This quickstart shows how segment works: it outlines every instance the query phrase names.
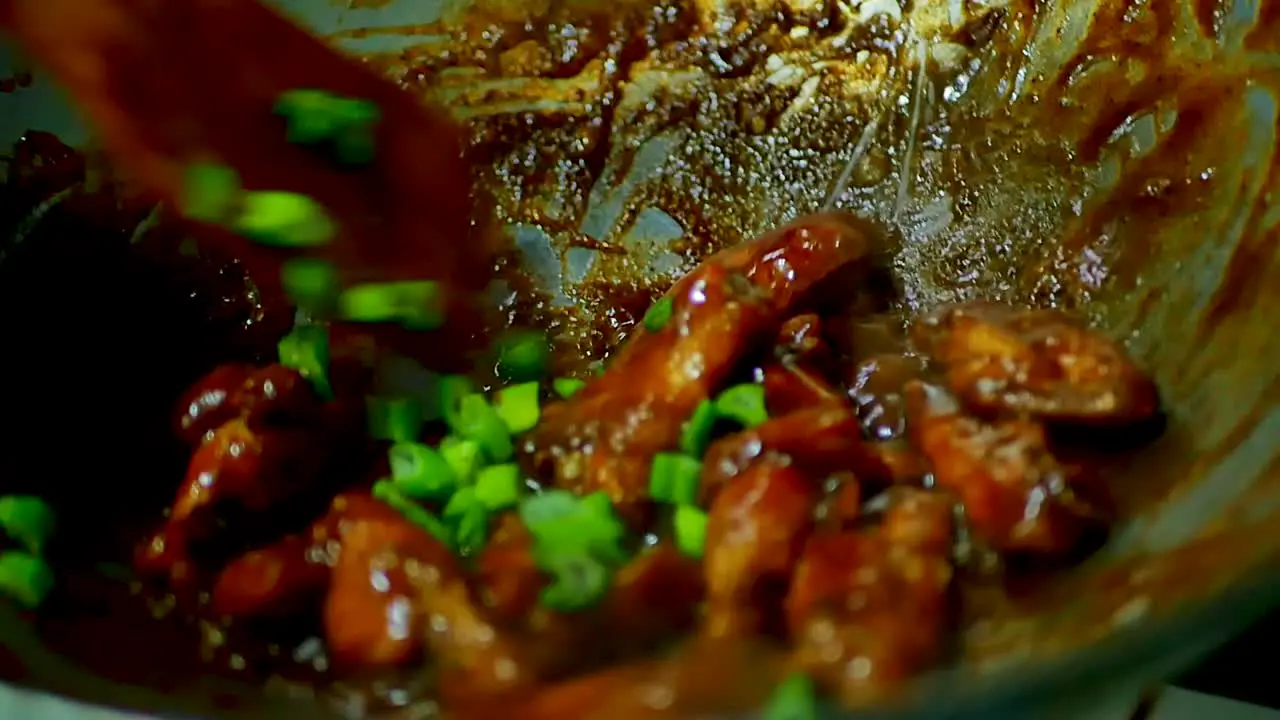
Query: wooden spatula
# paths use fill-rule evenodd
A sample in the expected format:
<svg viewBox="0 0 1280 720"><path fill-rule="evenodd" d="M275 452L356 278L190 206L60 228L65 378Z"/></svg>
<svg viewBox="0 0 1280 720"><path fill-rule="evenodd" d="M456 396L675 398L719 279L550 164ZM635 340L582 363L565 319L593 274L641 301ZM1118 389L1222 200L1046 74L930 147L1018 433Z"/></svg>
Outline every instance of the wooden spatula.
<svg viewBox="0 0 1280 720"><path fill-rule="evenodd" d="M331 217L337 233L327 245L302 249L266 248L224 229L204 227L246 262L258 283L269 285L277 281L282 263L301 254L329 262L343 285L404 280L435 280L445 292L447 313L444 327L428 332L391 323L363 325L379 341L439 369L456 369L478 328L474 303L487 280L491 265L484 229L473 228L469 170L461 156L459 129L445 116L254 0L0 0L0 25L65 88L87 116L114 161L163 202L180 203L192 164L207 163L233 168L245 190L295 192L314 199ZM281 94L301 88L319 90L341 97L370 102L377 109L371 162L354 167L335 161L329 152L289 141L286 120L275 109Z"/></svg>

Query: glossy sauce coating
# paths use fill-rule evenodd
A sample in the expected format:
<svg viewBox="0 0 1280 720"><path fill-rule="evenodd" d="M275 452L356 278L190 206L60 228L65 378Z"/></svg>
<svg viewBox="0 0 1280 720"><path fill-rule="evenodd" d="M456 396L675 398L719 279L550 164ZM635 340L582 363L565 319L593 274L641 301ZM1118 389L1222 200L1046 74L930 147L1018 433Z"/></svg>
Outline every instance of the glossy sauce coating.
<svg viewBox="0 0 1280 720"><path fill-rule="evenodd" d="M605 371L572 398L545 408L542 421L526 438L523 460L539 484L585 494L604 489L635 533L666 534L667 512L648 498L648 465L653 452L673 450L694 407L733 382L761 382L771 417L753 428L719 427L704 460L700 503L708 515L704 557L687 558L662 539L623 566L600 604L579 613L554 612L539 600L549 581L533 555L533 537L513 512L494 517L488 542L471 564L458 561L440 542L360 492L341 495L310 528L220 563L212 607L238 623L297 613L315 618L337 675L358 678L415 666L434 677L439 699L463 717L482 715L492 703L516 702L586 717L611 711L638 718L688 710L710 696L724 709L750 696L693 664L701 648L770 643L784 650L773 667L804 670L830 698L855 706L890 696L913 677L947 659L961 607L956 577L977 571L957 564L958 523L984 550L1024 563L1054 563L1078 552L1108 527L1107 494L1093 464L1059 451L1045 422L1062 418L1021 405L993 408L945 385L984 348L953 349L955 333L928 317L890 341L828 341L848 308L804 291L853 268L863 278L878 230L840 216L815 216L710 259L669 291L675 312L666 327L638 331ZM296 503L265 468L267 443L300 421L309 400L290 399L288 373L226 365L198 382L180 402L179 436L190 440L203 421L239 414L205 435L192 457L195 478L216 466L225 503L252 508ZM200 484L187 482L161 532L222 536L222 547L253 542L225 525L194 522L213 505ZM669 686L696 685L699 690L664 708L601 689L652 673ZM1110 344L1077 326L1073 353L1133 373ZM1065 318L1006 308L1003 317L1028 332L1062 332ZM1089 391L1068 378L1048 387L1060 395ZM1132 413L1109 424L1138 424L1150 418ZM218 398L218 382L238 387ZM948 313L990 312L977 305Z"/></svg>

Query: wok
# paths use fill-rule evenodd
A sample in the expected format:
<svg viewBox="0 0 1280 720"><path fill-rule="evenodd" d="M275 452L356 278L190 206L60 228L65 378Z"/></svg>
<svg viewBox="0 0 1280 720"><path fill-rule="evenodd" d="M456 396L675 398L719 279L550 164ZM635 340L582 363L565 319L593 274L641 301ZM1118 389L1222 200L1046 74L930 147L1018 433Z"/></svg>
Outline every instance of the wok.
<svg viewBox="0 0 1280 720"><path fill-rule="evenodd" d="M710 251L744 240L806 212L834 206L872 218L895 231L891 262L904 311L968 297L1067 308L1086 316L1124 343L1161 386L1170 417L1165 436L1116 472L1122 501L1132 512L1101 551L1006 616L966 628L961 663L920 680L903 706L867 712L874 717L1069 717L1121 707L1238 632L1280 599L1280 521L1280 337L1270 326L1280 307L1280 7L1275 1L1086 0L820 4L848 20L843 31L772 38L746 19L763 13L802 19L817 3L774 2L700 4L654 46L610 45L588 2L518 10L509 4L418 1L334 4L318 0L279 0L281 9L473 124L473 149L487 160L477 179L509 231L514 270L495 283L495 303L518 291L538 300L517 304L514 314L553 329L559 342L591 360L613 340L601 300L612 287L643 294L659 291ZM0 635L21 684L104 706L203 716L268 717L303 711L289 696L245 696L212 681L161 693L111 682L65 660L7 607L0 607ZM477 55L482 27L518 12L569 13L581 34L556 49L561 59ZM11 141L28 128L49 129L75 144L86 136L53 88L37 76L32 86L0 97L0 140ZM41 341L10 332L3 353L28 352ZM67 718L95 718L88 706L73 706ZM621 3L612 17L649 4Z"/></svg>

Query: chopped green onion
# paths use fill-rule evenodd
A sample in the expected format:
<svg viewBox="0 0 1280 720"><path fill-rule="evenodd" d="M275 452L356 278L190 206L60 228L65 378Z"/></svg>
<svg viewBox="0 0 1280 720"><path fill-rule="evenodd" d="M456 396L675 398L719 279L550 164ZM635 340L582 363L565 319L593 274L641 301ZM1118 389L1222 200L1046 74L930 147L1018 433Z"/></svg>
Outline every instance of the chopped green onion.
<svg viewBox="0 0 1280 720"><path fill-rule="evenodd" d="M715 404L710 400L704 398L699 404L684 425L679 443L680 450L693 458L703 458L710 443L717 416Z"/></svg>
<svg viewBox="0 0 1280 720"><path fill-rule="evenodd" d="M817 696L813 681L803 673L794 673L778 685L762 716L763 720L815 720L819 717Z"/></svg>
<svg viewBox="0 0 1280 720"><path fill-rule="evenodd" d="M714 401L716 411L719 416L736 422L748 428L761 424L768 419L763 385L748 383L729 388L720 394Z"/></svg>
<svg viewBox="0 0 1280 720"><path fill-rule="evenodd" d="M373 496L399 512L405 519L430 533L439 540L447 545L453 546L453 534L445 524L433 514L400 492L390 480L380 480L374 484L372 491Z"/></svg>
<svg viewBox="0 0 1280 720"><path fill-rule="evenodd" d="M389 448L388 455L393 484L405 495L415 500L442 500L450 496L460 483L451 466L441 454L426 445L413 442L400 442Z"/></svg>
<svg viewBox="0 0 1280 720"><path fill-rule="evenodd" d="M542 602L553 609L570 612L586 608L598 601L607 591L614 569L624 561L626 556L622 544L625 529L614 513L608 497L600 492L581 499L566 491L551 491L523 499L517 512L533 537L533 557L539 568L551 576L554 581L542 592Z"/></svg>
<svg viewBox="0 0 1280 720"><path fill-rule="evenodd" d="M510 433L515 434L526 432L536 426L540 416L540 385L536 382L529 382L503 388L496 395L494 409L506 424Z"/></svg>
<svg viewBox="0 0 1280 720"><path fill-rule="evenodd" d="M670 321L674 312L674 303L671 297L667 296L660 299L653 304L645 314L642 321L646 330L652 333L660 332Z"/></svg>
<svg viewBox="0 0 1280 720"><path fill-rule="evenodd" d="M622 533L621 525L616 519L612 502L608 495L603 491L596 491L585 496L579 497L579 506L593 517L610 522L610 527L617 531L617 537L621 537Z"/></svg>
<svg viewBox="0 0 1280 720"><path fill-rule="evenodd" d="M8 596L27 608L34 609L42 603L54 586L53 572L44 560L34 555L17 551L11 551L0 554L0 593Z"/></svg>
<svg viewBox="0 0 1280 720"><path fill-rule="evenodd" d="M222 165L207 163L196 163L187 167L184 174L182 196L180 202L182 215L198 221L219 224L226 222L234 216L236 208L241 198L241 189L239 176L234 169Z"/></svg>
<svg viewBox="0 0 1280 720"><path fill-rule="evenodd" d="M311 383L317 394L326 399L332 398L333 394L328 378L329 362L330 358L328 332L325 327L314 325L300 325L278 342L278 357L281 364L296 371Z"/></svg>
<svg viewBox="0 0 1280 720"><path fill-rule="evenodd" d="M450 435L445 437L441 442L437 451L449 466L461 486L470 483L482 465L481 449L479 444L472 440L465 439Z"/></svg>
<svg viewBox="0 0 1280 720"><path fill-rule="evenodd" d="M336 227L323 206L308 196L286 191L256 191L245 194L243 208L231 224L233 230L264 245L283 247L314 247L327 244L337 233Z"/></svg>
<svg viewBox="0 0 1280 720"><path fill-rule="evenodd" d="M519 510L519 515L525 526L530 528L556 522L572 516L580 510L580 499L571 492L564 490L549 490L538 494L527 497L521 504Z"/></svg>
<svg viewBox="0 0 1280 720"><path fill-rule="evenodd" d="M470 508L479 504L477 500L475 490L473 486L465 486L460 488L452 495L442 511L443 516L447 519L456 519L461 517L467 513Z"/></svg>
<svg viewBox="0 0 1280 720"><path fill-rule="evenodd" d="M339 313L346 320L357 322L398 322L413 330L433 330L443 326L445 317L442 287L434 281L404 281L405 282L370 283L353 286L342 293L339 299Z"/></svg>
<svg viewBox="0 0 1280 720"><path fill-rule="evenodd" d="M682 505L677 507L674 519L674 533L677 546L680 551L692 557L700 557L704 554L708 518L707 514L698 508L690 505Z"/></svg>
<svg viewBox="0 0 1280 720"><path fill-rule="evenodd" d="M697 499L702 465L701 461L685 455L673 453L658 453L653 458L650 475L649 492L652 499L661 502L679 505L694 505Z"/></svg>
<svg viewBox="0 0 1280 720"><path fill-rule="evenodd" d="M546 374L550 363L550 350L545 336L535 332L517 332L504 337L499 345L497 372L500 377L510 382L525 382L538 380Z"/></svg>
<svg viewBox="0 0 1280 720"><path fill-rule="evenodd" d="M586 553L571 553L549 552L539 553L535 551L539 568L553 577L552 581L541 592L540 599L543 604L552 609L562 612L576 612L592 607L604 597L608 590L612 573L603 563Z"/></svg>
<svg viewBox="0 0 1280 720"><path fill-rule="evenodd" d="M402 443L415 442L420 436L424 423L421 406L415 398L387 398L368 396L366 400L370 435L376 439Z"/></svg>
<svg viewBox="0 0 1280 720"><path fill-rule="evenodd" d="M518 505L524 484L519 467L514 464L503 464L484 468L478 473L474 486L475 499L488 510L494 512Z"/></svg>
<svg viewBox="0 0 1280 720"><path fill-rule="evenodd" d="M47 503L39 497L20 495L0 496L0 528L11 538L27 549L30 553L39 555L54 531L55 525L55 514Z"/></svg>
<svg viewBox="0 0 1280 720"><path fill-rule="evenodd" d="M501 463L510 459L514 453L514 445L506 424L482 394L475 393L462 398L459 410L459 434L463 437L475 441L480 447L486 460L491 463Z"/></svg>
<svg viewBox="0 0 1280 720"><path fill-rule="evenodd" d="M572 397L585 387L586 382L582 380L574 378L557 378L553 380L553 388L557 395L566 400Z"/></svg>
<svg viewBox="0 0 1280 720"><path fill-rule="evenodd" d="M316 259L294 258L285 262L281 271L281 278L283 289L293 303L301 309L316 317L326 317L330 315L341 292L337 271L331 263Z"/></svg>
<svg viewBox="0 0 1280 720"><path fill-rule="evenodd" d="M376 140L374 127L367 126L352 126L342 129L333 139L335 154L340 163L351 166L360 166L369 164L374 160Z"/></svg>
<svg viewBox="0 0 1280 720"><path fill-rule="evenodd" d="M440 377L438 385L438 395L440 406L438 415L443 418L448 426L456 433L460 432L461 418L460 412L462 400L475 392L474 385L468 377L463 375L445 375Z"/></svg>
<svg viewBox="0 0 1280 720"><path fill-rule="evenodd" d="M595 493L585 498L579 498L569 493L560 496L560 491L552 491L523 500L518 512L526 527L535 538L535 544L549 550L554 549L577 552L588 552L602 561L620 562L627 556L621 544L626 530L614 513L609 498L602 493Z"/></svg>
<svg viewBox="0 0 1280 720"><path fill-rule="evenodd" d="M337 96L324 91L312 89L294 89L281 94L275 105L275 113L286 117L288 125L287 138L290 142L310 145L331 140L339 160L351 164L364 164L373 159L373 127L380 118L381 112L377 105L371 101Z"/></svg>
<svg viewBox="0 0 1280 720"><path fill-rule="evenodd" d="M489 515L485 508L477 503L472 503L463 511L457 519L455 534L455 541L459 554L465 557L477 554L483 547L488 537Z"/></svg>

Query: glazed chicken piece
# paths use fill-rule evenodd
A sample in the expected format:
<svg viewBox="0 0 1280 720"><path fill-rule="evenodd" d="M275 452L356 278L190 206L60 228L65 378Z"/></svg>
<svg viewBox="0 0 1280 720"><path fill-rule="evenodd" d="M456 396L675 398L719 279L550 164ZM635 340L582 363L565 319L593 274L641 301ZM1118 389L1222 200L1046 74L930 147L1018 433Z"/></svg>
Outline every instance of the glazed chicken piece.
<svg viewBox="0 0 1280 720"><path fill-rule="evenodd" d="M331 570L341 553L347 530L358 520L399 520L399 513L369 495L358 493L343 493L334 498L327 512L303 533L289 536L270 545L247 552L228 563L220 572L211 592L211 604L216 614L244 620L269 619L314 612L319 608L329 583Z"/></svg>
<svg viewBox="0 0 1280 720"><path fill-rule="evenodd" d="M919 447L931 463L937 485L954 493L962 502L970 529L997 551L1041 555L1061 555L1073 551L1088 534L1104 531L1109 520L1097 481L1085 468L1065 465L1051 451L1043 424L1024 418L987 421L964 414L958 402L942 388L916 382L907 388L912 430Z"/></svg>
<svg viewBox="0 0 1280 720"><path fill-rule="evenodd" d="M174 425L176 433L183 442L196 448L217 429L227 422L244 417L252 429L259 429L266 426L302 422L317 413L321 403L309 383L294 370L275 363L259 369L247 365L230 364L220 366L193 384L180 399Z"/></svg>
<svg viewBox="0 0 1280 720"><path fill-rule="evenodd" d="M570 400L546 408L540 425L528 436L524 451L533 476L551 479L555 485L583 494L604 490L624 517L634 523L643 521L650 462L654 453L675 448L683 424L699 403L721 387L748 352L763 347L810 290L844 270L856 277L868 270L870 252L878 237L876 231L855 218L831 214L803 219L746 244L716 254L675 285L666 297L672 304L672 319L657 333L639 328L604 373Z"/></svg>
<svg viewBox="0 0 1280 720"><path fill-rule="evenodd" d="M904 443L873 442L863 439L860 422L844 402L837 404L813 407L768 420L755 427L721 438L712 444L705 457L701 478L701 492L704 503L710 502L727 482L758 463L775 459L783 459L803 469L811 476L820 478L833 473L852 472L863 482L880 485L915 482L928 471L917 452Z"/></svg>
<svg viewBox="0 0 1280 720"><path fill-rule="evenodd" d="M835 356L830 345L823 335L823 324L819 316L813 313L805 313L791 318L782 325L774 344L773 354L777 360L812 368L817 374L825 376L834 368Z"/></svg>
<svg viewBox="0 0 1280 720"><path fill-rule="evenodd" d="M796 469L774 462L758 463L730 480L716 497L708 513L704 566L707 588L706 631L712 638L739 634L776 633L781 629L781 606L792 568L813 526L814 509L820 494L816 484Z"/></svg>
<svg viewBox="0 0 1280 720"><path fill-rule="evenodd" d="M841 392L834 387L821 375L810 368L789 360L783 360L768 365L761 369L767 410L774 417L818 406L846 405L847 401Z"/></svg>
<svg viewBox="0 0 1280 720"><path fill-rule="evenodd" d="M1049 310L1019 310L983 303L945 306L916 322L911 332L917 344L945 368L947 385L970 410L989 416L1004 412L1019 413L1057 422L1115 426L1142 423L1153 419L1161 411L1157 385L1130 360L1118 345L1060 312Z"/></svg>
<svg viewBox="0 0 1280 720"><path fill-rule="evenodd" d="M321 403L300 375L277 365L247 374L239 387L229 390L221 403L210 401L218 396L210 383L199 383L189 396L182 434L190 439L202 434L205 438L191 458L186 475L163 526L140 547L135 563L143 574L167 576L173 587L185 586L194 578L193 554L218 564L243 544L279 536L281 528L304 525L327 497L350 477L350 471L364 459L363 407L346 399ZM237 417L208 432L206 424L229 410L235 409Z"/></svg>
<svg viewBox="0 0 1280 720"><path fill-rule="evenodd" d="M462 582L461 569L450 549L435 538L393 512L385 515L349 518L341 534L341 549L333 569L323 613L323 627L328 650L336 666L349 669L364 669L398 665L415 659L422 652L433 610L447 606L448 601L433 604L427 601L451 594ZM465 632L461 622L450 631ZM462 616L454 614L449 618L456 621Z"/></svg>
<svg viewBox="0 0 1280 720"><path fill-rule="evenodd" d="M795 648L793 662L832 694L849 704L859 704L880 696L940 659L952 621L948 606L951 579L952 504L947 498L914 489L896 488L881 525L870 530L815 534L810 538L799 561L785 605Z"/></svg>
<svg viewBox="0 0 1280 720"><path fill-rule="evenodd" d="M905 402L905 387L911 381L921 379L925 376L926 362L918 356L899 354L876 354L864 359L853 367L848 386L848 396L852 401L867 437L882 441L899 440L906 436L907 416Z"/></svg>

